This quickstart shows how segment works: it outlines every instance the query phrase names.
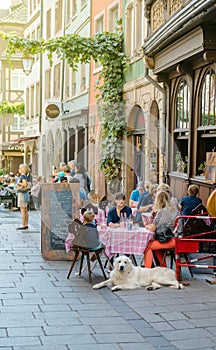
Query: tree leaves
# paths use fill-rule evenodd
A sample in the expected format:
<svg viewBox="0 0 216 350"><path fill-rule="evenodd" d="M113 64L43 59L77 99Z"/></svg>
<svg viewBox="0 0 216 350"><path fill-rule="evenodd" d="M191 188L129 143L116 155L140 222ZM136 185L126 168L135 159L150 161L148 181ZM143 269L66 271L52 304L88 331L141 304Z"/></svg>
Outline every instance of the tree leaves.
<svg viewBox="0 0 216 350"><path fill-rule="evenodd" d="M127 66L127 58L122 49L123 36L121 30L121 21L119 21L119 31L116 33L104 32L100 32L89 38L79 36L78 34L67 34L63 36L53 38L46 41L43 39L36 40L19 37L16 33L6 33L0 32L0 37L8 42L6 53L8 60L11 61L11 57L18 51L24 54L30 54L47 53L50 65L53 65L53 54L55 53L60 60L66 60L70 66L74 71L78 71L78 63L89 63L91 59L101 64L101 68L95 88L98 92L96 95L99 116L103 126L102 137L102 146L100 167L103 171L108 182L120 176L121 166L122 150L120 141L127 132L127 128L124 111L124 104L122 100L123 74Z"/></svg>

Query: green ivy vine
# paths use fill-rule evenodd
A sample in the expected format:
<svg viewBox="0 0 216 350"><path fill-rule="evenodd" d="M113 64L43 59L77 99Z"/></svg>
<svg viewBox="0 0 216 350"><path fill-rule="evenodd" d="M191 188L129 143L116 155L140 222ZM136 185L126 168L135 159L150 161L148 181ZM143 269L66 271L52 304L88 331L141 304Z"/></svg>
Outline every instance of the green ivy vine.
<svg viewBox="0 0 216 350"><path fill-rule="evenodd" d="M79 63L89 63L92 58L96 62L100 62L101 68L96 86L98 92L96 96L99 116L102 124L102 137L100 169L104 172L107 182L110 182L116 178L120 178L122 162L122 143L123 135L127 133L127 126L124 111L124 105L122 96L123 78L123 74L127 66L127 59L125 54L122 50L122 44L123 38L120 28L118 33L102 32L104 33L97 33L93 36L88 38L79 36L78 34L68 34L45 41L44 39L37 40L21 38L15 33L0 33L1 37L8 42L6 53L8 60L18 51L23 53L23 55L34 55L40 53L47 53L50 64L51 66L53 62L53 54L55 53L60 60L66 60L73 70L77 71Z"/></svg>
<svg viewBox="0 0 216 350"><path fill-rule="evenodd" d="M13 103L6 101L4 101L0 103L0 114L15 114L24 115L25 111L25 109L24 102L19 102Z"/></svg>

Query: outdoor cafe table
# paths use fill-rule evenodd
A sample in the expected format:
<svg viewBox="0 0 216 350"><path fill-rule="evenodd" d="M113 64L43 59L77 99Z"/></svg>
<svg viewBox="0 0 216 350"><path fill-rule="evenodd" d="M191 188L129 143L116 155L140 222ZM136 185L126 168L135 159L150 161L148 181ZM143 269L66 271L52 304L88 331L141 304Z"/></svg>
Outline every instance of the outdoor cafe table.
<svg viewBox="0 0 216 350"><path fill-rule="evenodd" d="M120 254L137 255L143 255L149 240L153 238L153 232L151 232L142 227L135 227L131 230L127 229L126 227L122 228L111 228L109 227L105 229L98 228L99 236L100 239L106 248L105 253L109 259L118 253Z"/></svg>

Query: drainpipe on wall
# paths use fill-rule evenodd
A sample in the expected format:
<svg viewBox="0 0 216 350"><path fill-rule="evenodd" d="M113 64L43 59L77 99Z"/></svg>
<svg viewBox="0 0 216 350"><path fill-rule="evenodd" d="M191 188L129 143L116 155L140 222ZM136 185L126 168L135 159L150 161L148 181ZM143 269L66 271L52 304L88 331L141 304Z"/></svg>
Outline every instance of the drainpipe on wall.
<svg viewBox="0 0 216 350"><path fill-rule="evenodd" d="M144 77L157 89L162 93L162 116L160 124L160 138L159 136L160 142L160 152L162 156L163 162L163 182L166 182L166 179L167 175L165 171L165 159L166 139L166 90L159 84L155 81L149 76L149 70L144 63Z"/></svg>
<svg viewBox="0 0 216 350"><path fill-rule="evenodd" d="M39 127L40 145L38 145L38 146L40 150L40 154L38 156L38 172L44 176L46 175L46 169L44 174L43 165L43 144L42 140L43 134L42 136L43 111L43 55L44 54L40 53L39 60L39 108ZM43 0L41 0L40 7L40 38L43 38Z"/></svg>

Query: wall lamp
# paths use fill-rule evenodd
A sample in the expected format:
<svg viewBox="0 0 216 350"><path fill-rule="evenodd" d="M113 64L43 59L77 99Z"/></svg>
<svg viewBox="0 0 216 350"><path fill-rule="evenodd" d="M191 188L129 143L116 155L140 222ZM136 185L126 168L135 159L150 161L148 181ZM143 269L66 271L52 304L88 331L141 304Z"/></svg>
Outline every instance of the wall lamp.
<svg viewBox="0 0 216 350"><path fill-rule="evenodd" d="M23 70L24 72L27 76L31 73L34 59L35 58L31 55L24 55L22 59L23 66Z"/></svg>

